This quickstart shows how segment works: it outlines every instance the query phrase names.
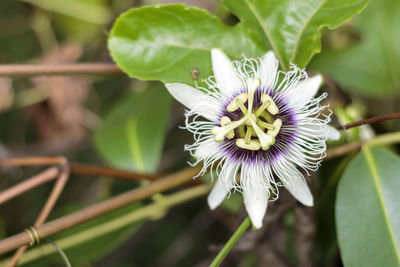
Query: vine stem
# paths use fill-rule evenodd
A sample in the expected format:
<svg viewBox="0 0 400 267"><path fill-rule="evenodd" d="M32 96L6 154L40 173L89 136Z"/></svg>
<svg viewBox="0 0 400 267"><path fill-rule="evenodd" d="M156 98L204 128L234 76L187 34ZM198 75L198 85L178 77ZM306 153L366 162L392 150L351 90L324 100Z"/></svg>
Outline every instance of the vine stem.
<svg viewBox="0 0 400 267"><path fill-rule="evenodd" d="M159 174L149 174L133 172L110 167L96 165L90 164L74 163L70 163L69 166L71 174L85 175L90 176L107 176L130 180L142 180L144 179L152 181L157 179L162 176ZM64 157L39 157L20 157L12 158L0 159L0 167L11 166L26 166L49 165L64 165L69 161Z"/></svg>
<svg viewBox="0 0 400 267"><path fill-rule="evenodd" d="M40 238L44 238L72 227L112 211L160 192L173 188L186 182L191 179L202 169L201 165L196 167L190 167L165 177L140 188L136 188L124 193L99 203L92 205L88 207L54 220L36 228L38 234ZM29 243L30 239L29 235L25 231L2 240L0 240L0 254L2 254Z"/></svg>
<svg viewBox="0 0 400 267"><path fill-rule="evenodd" d="M361 120L347 124L342 126L338 126L337 129L340 130L346 130L351 128L360 126L366 124L370 124L383 121L395 119L400 118L400 112L395 113L391 114L365 119Z"/></svg>
<svg viewBox="0 0 400 267"><path fill-rule="evenodd" d="M219 266L224 259L231 250L236 243L249 227L251 225L251 221L249 217L246 217L246 218L241 224L235 232L230 238L215 258L210 265L210 267L215 267Z"/></svg>
<svg viewBox="0 0 400 267"><path fill-rule="evenodd" d="M173 194L163 196L162 201L155 200L154 203L148 204L147 206L137 209L108 221L90 228L86 229L63 238L56 241L58 247L64 250L77 246L95 238L115 231L124 227L131 225L136 222L146 219L159 219L167 212L169 208L188 201L202 196L208 193L210 188L209 185L202 184L191 188L185 189ZM33 261L41 257L55 253L54 246L46 244L28 251L21 259L20 264L22 265ZM0 262L0 266L1 266L11 259L7 259Z"/></svg>
<svg viewBox="0 0 400 267"><path fill-rule="evenodd" d="M359 149L364 145L373 146L381 146L393 144L398 143L400 143L400 130L399 132L389 133L380 135L372 139L365 141L361 141L350 143L332 148L327 150L325 159L330 159L338 157Z"/></svg>
<svg viewBox="0 0 400 267"><path fill-rule="evenodd" d="M63 166L63 168L46 202L39 215L34 223L34 227L39 227L45 222L57 201L59 197L62 192L65 185L68 180L70 172L68 166ZM16 252L7 266L10 267L14 267L27 249L28 249L28 246L21 246Z"/></svg>
<svg viewBox="0 0 400 267"><path fill-rule="evenodd" d="M57 75L86 74L99 74L103 75L110 74L124 74L119 67L112 63L75 63L73 64L4 64L0 65L0 76L23 76L46 75Z"/></svg>

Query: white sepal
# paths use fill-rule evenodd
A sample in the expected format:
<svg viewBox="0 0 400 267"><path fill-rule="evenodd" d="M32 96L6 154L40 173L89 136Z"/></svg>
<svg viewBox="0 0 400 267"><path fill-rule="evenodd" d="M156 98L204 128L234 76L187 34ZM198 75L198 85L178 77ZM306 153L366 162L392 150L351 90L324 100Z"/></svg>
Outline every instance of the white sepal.
<svg viewBox="0 0 400 267"><path fill-rule="evenodd" d="M214 186L207 199L208 204L210 208L212 210L219 206L227 196L229 192L235 183L236 174L237 172L238 166L237 164L233 164L225 163L223 168Z"/></svg>
<svg viewBox="0 0 400 267"><path fill-rule="evenodd" d="M217 115L219 111L218 108L220 106L218 102L212 97L188 85L180 83L169 83L165 85L168 90L173 97L182 104L195 113L199 114L209 120L215 122L219 121Z"/></svg>

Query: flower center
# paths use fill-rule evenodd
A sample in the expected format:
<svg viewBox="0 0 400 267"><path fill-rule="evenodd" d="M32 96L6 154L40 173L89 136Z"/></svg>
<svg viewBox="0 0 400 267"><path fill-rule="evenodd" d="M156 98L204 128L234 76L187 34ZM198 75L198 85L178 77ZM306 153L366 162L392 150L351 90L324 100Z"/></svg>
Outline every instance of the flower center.
<svg viewBox="0 0 400 267"><path fill-rule="evenodd" d="M282 119L274 119L273 115L275 115L279 112L278 108L271 97L267 94L261 94L261 105L257 108L253 107L255 90L260 86L260 80L250 78L246 81L248 92L240 94L233 99L226 108L228 112L232 113L239 109L243 115L239 120L233 121L227 116L221 116L221 126L212 127L211 131L216 142L221 142L226 138L231 139L235 137L235 129L237 129L236 133L238 136L236 140L236 145L241 148L251 150L257 150L261 149L266 150L275 143L275 138L281 129L282 123ZM245 105L247 101L247 108Z"/></svg>

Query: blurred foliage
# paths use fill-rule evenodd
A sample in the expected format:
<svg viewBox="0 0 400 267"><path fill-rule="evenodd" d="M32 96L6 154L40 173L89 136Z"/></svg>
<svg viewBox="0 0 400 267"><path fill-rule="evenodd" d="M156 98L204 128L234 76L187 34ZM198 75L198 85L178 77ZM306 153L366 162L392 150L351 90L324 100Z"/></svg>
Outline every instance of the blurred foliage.
<svg viewBox="0 0 400 267"><path fill-rule="evenodd" d="M370 97L387 97L400 94L400 37L397 30L400 26L400 19L398 15L400 11L400 2L395 0L377 0L372 2L369 6L363 13L356 17L342 28L334 33L330 33L326 39L324 52L317 56L311 65L312 68L326 72L334 77L336 81L340 82L348 92Z"/></svg>
<svg viewBox="0 0 400 267"><path fill-rule="evenodd" d="M141 92L133 92L123 97L122 101L116 104L116 108L112 110L105 117L103 124L95 133L94 138L96 146L100 153L114 166L124 169L128 169L141 172L154 172L158 166L164 142L166 126L168 121L171 98L167 91L163 89L163 85L156 83L151 83Z"/></svg>

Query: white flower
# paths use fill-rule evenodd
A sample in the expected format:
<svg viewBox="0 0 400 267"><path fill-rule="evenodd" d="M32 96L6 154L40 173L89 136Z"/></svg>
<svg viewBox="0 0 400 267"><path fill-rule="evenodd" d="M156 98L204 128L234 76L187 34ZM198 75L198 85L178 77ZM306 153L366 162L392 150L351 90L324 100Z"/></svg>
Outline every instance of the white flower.
<svg viewBox="0 0 400 267"><path fill-rule="evenodd" d="M278 186L285 186L290 193L306 206L313 206L313 198L302 174L296 167L297 166L306 171L317 169L326 149L326 139L339 139L339 132L326 124L330 121L329 115L321 113L327 106L320 106L320 101L327 97L326 93L314 98L322 82L320 74L309 79L306 72L293 65L288 73L278 72L278 62L273 52L269 52L260 59L244 59L239 62L232 62L221 50L213 49L211 54L214 77L210 77L206 82L208 88L196 88L180 83L166 84L167 89L175 98L189 109L186 113L186 128L194 134L195 144L184 146L197 160L196 164L203 161L204 165L200 176L210 167L216 167L218 178L212 191L208 197L208 203L211 209L215 209L229 194L232 189L242 191L244 198L244 204L253 224L257 228L261 227L266 210L268 200L275 200L278 195Z"/></svg>

